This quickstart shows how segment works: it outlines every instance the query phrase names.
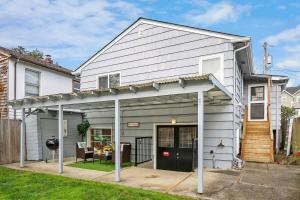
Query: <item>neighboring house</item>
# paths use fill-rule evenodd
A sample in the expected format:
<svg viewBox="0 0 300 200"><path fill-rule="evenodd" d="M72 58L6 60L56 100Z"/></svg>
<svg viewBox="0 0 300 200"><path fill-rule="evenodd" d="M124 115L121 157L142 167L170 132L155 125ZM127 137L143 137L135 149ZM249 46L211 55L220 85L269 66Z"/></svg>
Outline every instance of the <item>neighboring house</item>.
<svg viewBox="0 0 300 200"><path fill-rule="evenodd" d="M62 67L53 63L52 59L48 56L43 60L38 60L26 55L20 54L0 46L0 84L3 89L0 92L0 119L21 119L20 110L14 110L7 105L7 101L17 99L63 93L77 92L79 88L79 80L72 75L71 70ZM45 148L45 140L54 136L58 137L57 127L50 126L57 121L57 111L51 110L31 109L26 111L26 143L28 144L26 150L26 156L27 160L37 160L46 159L47 148ZM81 139L80 138L76 130L76 125L81 122L82 118L81 113L76 113L72 112L72 118L66 113L66 118L68 119L67 126L69 130L69 134L66 137L67 144L71 144L65 148L65 154L74 156L75 149L74 144Z"/></svg>
<svg viewBox="0 0 300 200"><path fill-rule="evenodd" d="M116 155L120 146L120 142L130 142L132 146L132 160L150 156L153 161L153 169L159 169L185 171L191 171L198 166L198 192L202 192L202 167L231 168L242 162L239 157L241 144L241 159L249 161L270 162L274 161L273 140L276 140L276 149L280 139L280 123L281 91L287 82L289 77L254 74L252 60L251 39L247 37L201 29L148 19L140 18L78 68L74 73L81 77L81 91L76 94L50 95L48 99L41 97L30 103L26 100L10 101L11 105L16 108L44 107L59 106L59 112L63 113L63 108L80 108L90 122L91 126L87 139L91 147L96 142L95 138L104 137L115 143ZM120 171L118 158L116 164L116 181L120 181ZM152 138L152 142L142 143L135 143L142 138ZM60 159L59 172L63 173L63 161ZM140 147L147 144L146 148L141 151ZM60 125L64 118L59 117ZM60 141L64 140L61 133Z"/></svg>
<svg viewBox="0 0 300 200"><path fill-rule="evenodd" d="M0 84L4 91L0 92L0 118L8 118L12 119L21 117L18 112L8 108L7 101L12 100L20 99L31 96L40 96L61 93L73 92L73 83L77 81L71 73L71 70L62 67L53 63L53 62L50 56L43 60L38 60L26 55L20 54L0 46L0 63L1 77Z"/></svg>
<svg viewBox="0 0 300 200"><path fill-rule="evenodd" d="M295 86L297 87L286 87L286 89L282 91L282 105L289 107L294 107L297 112L298 115L300 115L300 86Z"/></svg>

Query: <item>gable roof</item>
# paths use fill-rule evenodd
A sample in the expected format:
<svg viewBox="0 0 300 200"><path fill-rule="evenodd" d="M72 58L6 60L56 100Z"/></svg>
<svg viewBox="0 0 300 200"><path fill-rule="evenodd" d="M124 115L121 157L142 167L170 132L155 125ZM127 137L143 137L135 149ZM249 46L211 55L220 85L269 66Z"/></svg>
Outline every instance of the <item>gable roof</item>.
<svg viewBox="0 0 300 200"><path fill-rule="evenodd" d="M53 71L65 74L66 75L74 77L73 76L72 71L59 65L46 63L41 60L37 59L34 58L28 55L21 54L19 53L3 47L0 47L0 53L2 53L7 56L10 57L23 61L37 65L41 67L46 68Z"/></svg>
<svg viewBox="0 0 300 200"><path fill-rule="evenodd" d="M299 85L295 87L287 87L285 90L292 95L293 95L299 91L300 89L300 85Z"/></svg>
<svg viewBox="0 0 300 200"><path fill-rule="evenodd" d="M128 33L139 25L143 23L157 26L169 28L188 32L212 36L214 37L221 38L229 40L233 42L241 41L250 40L250 37L244 36L215 31L204 29L189 26L183 25L167 22L156 20L144 18L140 17L128 27L118 35L110 42L107 44L101 49L93 55L76 69L73 74L78 74L85 67L100 55L114 44L121 39Z"/></svg>

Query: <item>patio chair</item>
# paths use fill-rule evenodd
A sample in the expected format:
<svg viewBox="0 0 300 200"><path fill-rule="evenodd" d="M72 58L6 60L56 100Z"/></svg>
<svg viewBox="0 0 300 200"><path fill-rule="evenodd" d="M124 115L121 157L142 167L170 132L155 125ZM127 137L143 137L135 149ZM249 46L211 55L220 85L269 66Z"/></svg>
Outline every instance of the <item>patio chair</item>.
<svg viewBox="0 0 300 200"><path fill-rule="evenodd" d="M86 142L77 142L76 145L76 161L77 163L77 159L80 158L84 160L85 161L89 158L95 159L94 158L94 153L93 148L89 147L87 147Z"/></svg>
<svg viewBox="0 0 300 200"><path fill-rule="evenodd" d="M121 143L121 148L120 159L120 163L131 162L131 144L129 143ZM114 164L115 160L115 151L113 151L112 156L112 161Z"/></svg>

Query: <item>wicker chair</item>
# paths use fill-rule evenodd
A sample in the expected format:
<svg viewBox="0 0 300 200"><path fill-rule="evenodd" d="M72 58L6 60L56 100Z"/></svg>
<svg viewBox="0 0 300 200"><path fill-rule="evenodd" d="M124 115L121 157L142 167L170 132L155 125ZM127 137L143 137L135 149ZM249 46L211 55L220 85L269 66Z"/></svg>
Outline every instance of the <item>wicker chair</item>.
<svg viewBox="0 0 300 200"><path fill-rule="evenodd" d="M120 163L131 162L131 144L129 143L121 143L121 150L120 159ZM115 160L115 151L113 151L112 156L112 161L114 164Z"/></svg>
<svg viewBox="0 0 300 200"><path fill-rule="evenodd" d="M94 158L94 153L93 148L90 147L83 147L79 145L79 142L77 142L76 145L76 161L77 163L77 159L80 158L84 160L85 161L89 158L95 159ZM86 142L85 145L86 146Z"/></svg>

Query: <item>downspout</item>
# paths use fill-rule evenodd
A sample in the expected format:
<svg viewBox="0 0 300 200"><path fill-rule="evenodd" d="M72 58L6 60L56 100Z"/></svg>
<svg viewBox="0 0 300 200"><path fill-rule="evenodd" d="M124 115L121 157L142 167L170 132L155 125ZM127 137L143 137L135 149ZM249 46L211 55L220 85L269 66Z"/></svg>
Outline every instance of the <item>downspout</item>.
<svg viewBox="0 0 300 200"><path fill-rule="evenodd" d="M278 136L279 138L278 125L278 85L276 85L276 154L278 153L279 149L279 140Z"/></svg>
<svg viewBox="0 0 300 200"><path fill-rule="evenodd" d="M19 58L15 61L14 66L14 100L16 100L17 86L16 80L17 72L17 63L19 62ZM16 109L14 109L14 118L16 121Z"/></svg>
<svg viewBox="0 0 300 200"><path fill-rule="evenodd" d="M244 42L246 43L246 42L248 43L244 46L235 50L234 51L234 55L233 60L234 58L234 63L233 67L234 67L233 71L234 71L233 77L234 81L233 96L233 131L233 149L233 156L234 162L241 163L242 163L242 160L237 157L236 154L237 150L236 152L236 128L235 130L236 122L236 68L237 70L236 56L237 52L238 52L247 48L251 45L250 44L249 40L245 40ZM239 164L238 167L241 167ZM242 88L241 88L242 90L244 89Z"/></svg>

